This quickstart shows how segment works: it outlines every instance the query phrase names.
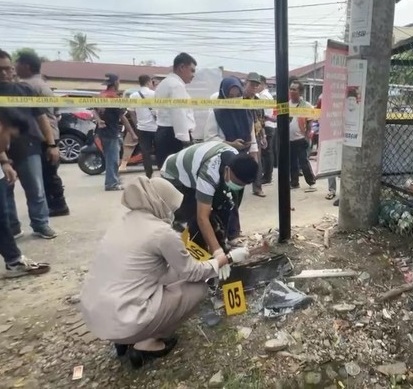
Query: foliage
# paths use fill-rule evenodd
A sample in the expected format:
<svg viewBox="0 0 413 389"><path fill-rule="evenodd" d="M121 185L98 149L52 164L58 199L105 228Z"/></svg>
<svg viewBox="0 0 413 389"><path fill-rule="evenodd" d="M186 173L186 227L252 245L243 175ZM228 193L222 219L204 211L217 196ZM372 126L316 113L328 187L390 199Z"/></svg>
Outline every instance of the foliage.
<svg viewBox="0 0 413 389"><path fill-rule="evenodd" d="M41 61L42 62L46 62L50 60L48 58L44 56L40 56L36 51L35 49L27 47L24 48L21 48L16 50L12 52L11 57L12 55L12 61L15 62L16 62L17 58L23 53L26 53L35 54L40 57Z"/></svg>
<svg viewBox="0 0 413 389"><path fill-rule="evenodd" d="M94 59L99 59L98 53L100 50L96 43L88 43L87 39L87 35L79 32L74 35L72 39L68 40L69 47L70 47L69 53L73 61L86 62L88 61L93 62Z"/></svg>

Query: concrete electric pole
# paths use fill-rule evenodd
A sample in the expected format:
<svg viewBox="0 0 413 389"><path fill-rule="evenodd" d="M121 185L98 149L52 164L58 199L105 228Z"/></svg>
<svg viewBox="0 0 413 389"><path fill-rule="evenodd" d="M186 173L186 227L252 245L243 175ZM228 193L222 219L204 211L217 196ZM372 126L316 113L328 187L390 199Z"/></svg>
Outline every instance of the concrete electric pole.
<svg viewBox="0 0 413 389"><path fill-rule="evenodd" d="M361 147L354 147L344 144L343 151L340 199L339 226L341 230L366 229L377 224L379 210L382 168L382 155L386 118L390 64L395 6L395 1L383 0L364 0L364 4L372 2L370 45L360 46L357 54L348 59L367 59L367 74L365 95L364 118L358 130L362 137ZM350 32L354 29L357 33L349 38L351 42L354 37L364 36L360 33L360 18L352 17L356 13L352 12ZM357 3L353 0L351 6L355 8Z"/></svg>

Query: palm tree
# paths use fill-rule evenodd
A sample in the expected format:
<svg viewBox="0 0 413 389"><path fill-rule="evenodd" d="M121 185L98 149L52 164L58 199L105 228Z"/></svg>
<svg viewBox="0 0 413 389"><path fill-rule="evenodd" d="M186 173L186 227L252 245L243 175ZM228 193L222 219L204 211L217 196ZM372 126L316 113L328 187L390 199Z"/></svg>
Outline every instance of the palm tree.
<svg viewBox="0 0 413 389"><path fill-rule="evenodd" d="M87 43L87 35L79 32L74 35L72 39L68 40L68 42L70 49L69 53L74 61L85 62L89 61L92 62L94 58L99 60L99 55L97 54L100 50L95 43Z"/></svg>

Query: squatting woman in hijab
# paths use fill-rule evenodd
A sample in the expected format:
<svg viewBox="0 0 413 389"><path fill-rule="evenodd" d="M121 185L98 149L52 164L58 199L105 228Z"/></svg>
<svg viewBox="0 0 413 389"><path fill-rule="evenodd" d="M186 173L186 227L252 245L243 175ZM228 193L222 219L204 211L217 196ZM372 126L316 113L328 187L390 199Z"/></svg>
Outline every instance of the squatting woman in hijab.
<svg viewBox="0 0 413 389"><path fill-rule="evenodd" d="M123 193L122 204L129 210L124 216L113 222L100 243L97 254L84 285L81 296L81 308L85 322L91 331L99 338L114 341L119 355L128 354L133 366L139 368L148 361L167 355L178 342L172 335L177 327L190 316L205 297L207 292L206 280L217 276L221 270L228 266L232 259L223 254L204 262L198 262L189 255L178 233L172 229L173 214L180 207L183 196L171 183L161 178L138 177ZM233 262L240 262L246 258L232 258Z"/></svg>

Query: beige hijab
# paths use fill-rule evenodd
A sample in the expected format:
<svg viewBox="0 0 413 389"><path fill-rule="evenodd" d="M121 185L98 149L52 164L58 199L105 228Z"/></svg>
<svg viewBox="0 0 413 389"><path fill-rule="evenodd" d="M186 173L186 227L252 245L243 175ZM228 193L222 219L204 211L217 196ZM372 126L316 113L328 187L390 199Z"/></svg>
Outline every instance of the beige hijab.
<svg viewBox="0 0 413 389"><path fill-rule="evenodd" d="M167 180L158 177L150 179L146 177L138 177L135 181L128 185L124 190L121 202L126 207L131 210L139 210L149 212L158 218L167 221L172 222L173 218L173 214L180 206L184 196Z"/></svg>

